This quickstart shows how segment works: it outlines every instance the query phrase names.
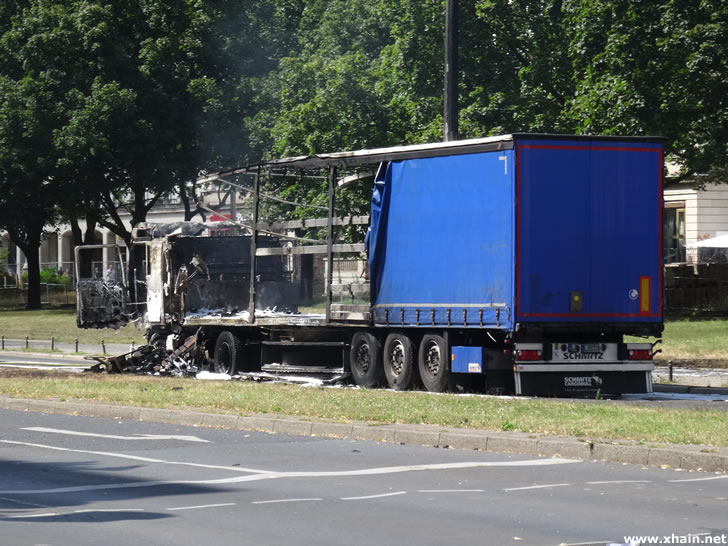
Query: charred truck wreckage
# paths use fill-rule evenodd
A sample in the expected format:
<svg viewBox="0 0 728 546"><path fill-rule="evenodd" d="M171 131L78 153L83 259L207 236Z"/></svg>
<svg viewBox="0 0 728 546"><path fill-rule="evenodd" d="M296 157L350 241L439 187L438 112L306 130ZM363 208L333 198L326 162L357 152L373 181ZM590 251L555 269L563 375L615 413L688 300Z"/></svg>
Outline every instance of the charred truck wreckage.
<svg viewBox="0 0 728 546"><path fill-rule="evenodd" d="M660 337L662 330L662 139L655 137L584 137L559 135L517 134L479 139L278 159L211 175L201 181L233 185L247 213L222 222L137 225L130 250L103 244L76 248L77 271L104 252L123 265L113 278L90 275L78 283L78 326L85 328L117 327L133 322L147 330L148 345L100 363L106 370L191 375L203 370L248 376L299 372L348 379L365 388L387 385L397 391L420 386L435 392L457 389L524 394L588 396L652 391L653 343L627 343L623 336ZM262 216L282 217L286 207L300 205L280 195L319 195L325 184L329 202L307 208L325 211L325 218L262 220ZM354 216L346 212L352 193L374 183L370 215Z"/></svg>

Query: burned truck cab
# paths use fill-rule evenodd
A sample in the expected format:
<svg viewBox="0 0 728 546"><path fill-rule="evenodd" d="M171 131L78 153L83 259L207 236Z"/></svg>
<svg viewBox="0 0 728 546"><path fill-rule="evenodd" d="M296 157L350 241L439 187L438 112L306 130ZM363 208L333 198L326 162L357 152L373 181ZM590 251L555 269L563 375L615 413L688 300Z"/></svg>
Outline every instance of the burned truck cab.
<svg viewBox="0 0 728 546"><path fill-rule="evenodd" d="M113 250L125 274L119 278L111 279L93 276L79 280L78 301L78 326L84 328L120 327L133 322L140 328L170 332L182 327L187 317L211 314L235 315L244 321L250 305L251 251L251 237L247 235L212 237L206 235L207 225L185 222L172 224L142 224L134 229L132 246L128 263L123 262L121 249L115 245L91 245L77 248L77 269L83 261L83 253L101 249ZM291 312L290 283L286 280L280 255L258 258L256 266L256 281L261 280L267 289L256 295L257 306L285 309ZM281 247L277 238L258 235L257 248Z"/></svg>

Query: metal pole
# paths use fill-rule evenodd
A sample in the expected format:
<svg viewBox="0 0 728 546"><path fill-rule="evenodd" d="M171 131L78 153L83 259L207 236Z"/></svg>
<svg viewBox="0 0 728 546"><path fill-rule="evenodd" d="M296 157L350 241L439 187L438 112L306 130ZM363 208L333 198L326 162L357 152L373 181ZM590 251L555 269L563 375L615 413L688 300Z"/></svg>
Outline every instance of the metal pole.
<svg viewBox="0 0 728 546"><path fill-rule="evenodd" d="M250 277L249 300L249 321L251 324L255 322L255 306L256 300L255 296L256 286L256 265L257 243L259 211L260 181L261 170L259 168L254 178L252 195L253 199L252 226L252 230L250 248Z"/></svg>
<svg viewBox="0 0 728 546"><path fill-rule="evenodd" d="M443 140L448 141L458 140L459 136L458 115L459 117L458 98L458 52L457 48L458 40L458 0L446 0L445 35L445 59L444 82L444 117Z"/></svg>
<svg viewBox="0 0 728 546"><path fill-rule="evenodd" d="M333 223L335 204L335 191L337 172L337 168L334 166L329 167L328 188L328 220L327 225L328 229L327 234L327 258L328 268L326 282L326 299L325 320L327 324L331 321L332 286L333 278L333 255L334 233L334 227Z"/></svg>

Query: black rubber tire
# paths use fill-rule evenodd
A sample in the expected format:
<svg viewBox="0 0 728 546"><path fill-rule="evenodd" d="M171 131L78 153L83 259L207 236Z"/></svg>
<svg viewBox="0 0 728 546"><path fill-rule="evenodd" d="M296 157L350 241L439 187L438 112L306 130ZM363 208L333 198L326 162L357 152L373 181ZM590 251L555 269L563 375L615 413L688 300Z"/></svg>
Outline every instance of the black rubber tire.
<svg viewBox="0 0 728 546"><path fill-rule="evenodd" d="M223 331L218 336L215 343L213 362L213 371L217 373L223 373L233 375L237 372L243 359L243 346L240 340L236 335L229 331Z"/></svg>
<svg viewBox="0 0 728 546"><path fill-rule="evenodd" d="M436 334L426 334L422 339L420 343L418 355L418 366L421 380L425 388L431 392L444 392L450 389L450 370L448 354L443 337Z"/></svg>
<svg viewBox="0 0 728 546"><path fill-rule="evenodd" d="M350 349L350 368L353 379L358 386L365 388L375 388L379 386L383 383L383 371L381 363L381 348L379 340L369 332L356 332L352 338Z"/></svg>
<svg viewBox="0 0 728 546"><path fill-rule="evenodd" d="M390 387L395 390L407 390L413 387L416 381L416 372L413 352L413 345L409 337L401 333L392 333L386 337L383 349L383 364L385 376Z"/></svg>
<svg viewBox="0 0 728 546"><path fill-rule="evenodd" d="M148 339L148 345L152 346L156 349L166 349L166 341L168 334L165 332L159 331L155 331L151 333Z"/></svg>

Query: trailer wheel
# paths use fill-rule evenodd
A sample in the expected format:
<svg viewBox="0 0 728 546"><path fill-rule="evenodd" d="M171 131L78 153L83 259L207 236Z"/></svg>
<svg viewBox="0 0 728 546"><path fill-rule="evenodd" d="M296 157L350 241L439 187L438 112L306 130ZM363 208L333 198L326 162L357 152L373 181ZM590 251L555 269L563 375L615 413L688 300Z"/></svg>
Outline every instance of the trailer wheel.
<svg viewBox="0 0 728 546"><path fill-rule="evenodd" d="M378 339L373 335L367 332L358 332L353 335L350 350L350 369L355 382L358 386L366 388L374 388L378 386L382 383L381 348Z"/></svg>
<svg viewBox="0 0 728 546"><path fill-rule="evenodd" d="M410 388L414 385L416 374L414 363L412 343L408 336L398 333L394 333L387 336L384 346L384 372L388 383L391 388L395 390L406 390Z"/></svg>
<svg viewBox="0 0 728 546"><path fill-rule="evenodd" d="M444 340L442 336L433 334L426 334L422 339L420 344L418 361L420 374L421 379L426 389L431 392L443 392L448 390L450 378L450 371L447 360L447 352Z"/></svg>
<svg viewBox="0 0 728 546"><path fill-rule="evenodd" d="M223 331L218 335L214 349L213 368L216 373L223 373L233 375L237 372L238 365L242 358L243 348L242 344L237 336L229 331Z"/></svg>

